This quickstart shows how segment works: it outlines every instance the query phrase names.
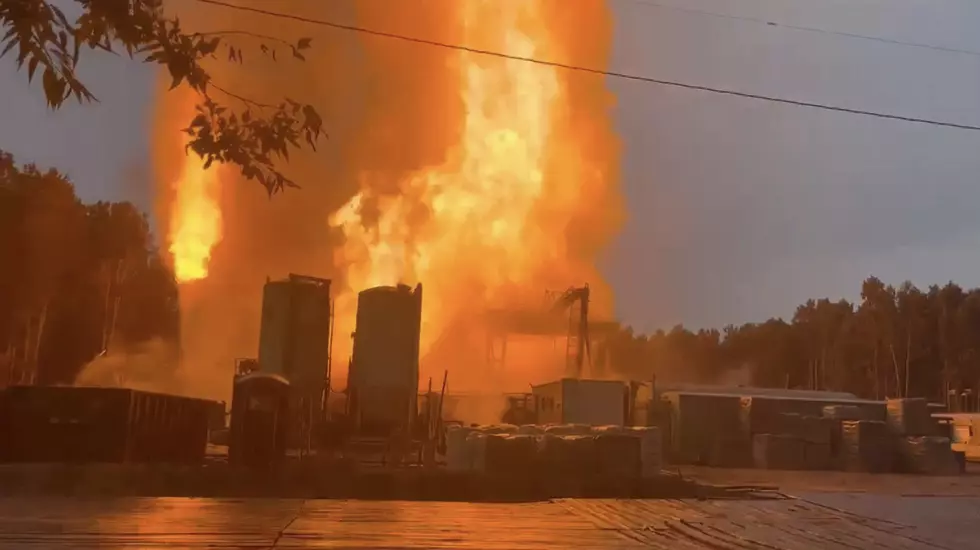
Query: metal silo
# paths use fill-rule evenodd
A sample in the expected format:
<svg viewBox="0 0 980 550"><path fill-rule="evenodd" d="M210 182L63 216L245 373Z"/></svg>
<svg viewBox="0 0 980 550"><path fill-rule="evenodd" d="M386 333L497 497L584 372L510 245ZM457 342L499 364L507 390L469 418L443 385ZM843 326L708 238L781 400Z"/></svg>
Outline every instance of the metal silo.
<svg viewBox="0 0 980 550"><path fill-rule="evenodd" d="M414 290L404 285L370 288L359 293L348 386L349 392L349 412L361 433L377 435L390 435L397 432L407 433L412 427L416 415L419 377L419 354L422 288L419 284Z"/></svg>
<svg viewBox="0 0 980 550"><path fill-rule="evenodd" d="M331 320L330 281L322 279L291 274L286 280L268 281L264 287L258 358L259 367L263 373L281 375L294 387L302 388L312 394L320 394L329 378Z"/></svg>

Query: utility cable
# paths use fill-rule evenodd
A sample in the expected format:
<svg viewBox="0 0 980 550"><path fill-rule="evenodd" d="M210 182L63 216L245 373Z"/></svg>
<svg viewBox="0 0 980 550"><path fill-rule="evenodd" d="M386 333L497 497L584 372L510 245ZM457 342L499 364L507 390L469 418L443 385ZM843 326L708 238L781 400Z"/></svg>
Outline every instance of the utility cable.
<svg viewBox="0 0 980 550"><path fill-rule="evenodd" d="M196 0L201 3L283 19L293 20L309 24L441 48L462 51L480 55L524 62L579 72L657 85L765 101L775 103L864 116L876 118L924 124L928 125L974 131L980 131L980 126L879 112L765 95L661 79L621 72L604 70L558 62L508 54L499 52L376 30L358 26L338 23L253 7L235 5L221 0Z"/></svg>
<svg viewBox="0 0 980 550"><path fill-rule="evenodd" d="M925 49L980 57L980 51L950 47L918 42L907 41L882 37L815 27L782 23L762 18L735 15L700 9L666 4L652 0L613 0L636 5L641 8L657 9L691 14L695 15L754 23L770 27L787 29L811 33L828 35L908 47Z"/></svg>

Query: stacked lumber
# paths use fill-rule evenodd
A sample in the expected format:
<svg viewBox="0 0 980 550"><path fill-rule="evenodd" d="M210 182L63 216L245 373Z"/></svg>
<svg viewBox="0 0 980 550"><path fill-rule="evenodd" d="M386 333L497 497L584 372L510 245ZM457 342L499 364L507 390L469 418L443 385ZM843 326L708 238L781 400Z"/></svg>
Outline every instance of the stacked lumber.
<svg viewBox="0 0 980 550"><path fill-rule="evenodd" d="M805 449L804 442L800 439L790 435L776 434L756 434L753 438L753 462L756 468L779 470L795 470L802 469L805 464Z"/></svg>
<svg viewBox="0 0 980 550"><path fill-rule="evenodd" d="M903 398L899 399L890 399L886 401L887 421L889 428L893 434L905 437L912 436L925 436L937 434L937 423L932 419L927 400L922 398Z"/></svg>
<svg viewBox="0 0 980 550"><path fill-rule="evenodd" d="M956 475L962 472L961 465L954 453L948 438L935 436L910 436L902 439L900 445L903 468L910 473L929 475Z"/></svg>
<svg viewBox="0 0 980 550"><path fill-rule="evenodd" d="M891 471L893 464L893 443L886 422L860 420L858 421L842 421L841 426L841 438L838 458L843 469L847 471L874 473L881 473Z"/></svg>
<svg viewBox="0 0 980 550"><path fill-rule="evenodd" d="M740 397L736 395L669 392L664 394L663 399L670 405L670 451L674 460L681 463L701 463L710 462L714 442L722 438L730 438L735 434L742 433L739 418Z"/></svg>
<svg viewBox="0 0 980 550"><path fill-rule="evenodd" d="M851 405L828 405L823 408L822 413L823 417L833 420L839 421L852 420L850 421L863 420L870 420L863 409L857 406Z"/></svg>

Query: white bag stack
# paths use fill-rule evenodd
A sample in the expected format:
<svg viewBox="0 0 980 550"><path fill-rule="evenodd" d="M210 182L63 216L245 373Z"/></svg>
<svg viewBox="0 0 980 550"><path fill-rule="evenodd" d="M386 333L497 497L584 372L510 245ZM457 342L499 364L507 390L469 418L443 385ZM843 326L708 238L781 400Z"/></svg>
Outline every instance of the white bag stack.
<svg viewBox="0 0 980 550"><path fill-rule="evenodd" d="M446 436L446 464L447 470L457 472L471 469L472 465L471 453L468 443L468 438L473 431L468 428L457 426L450 426L447 431Z"/></svg>
<svg viewBox="0 0 980 550"><path fill-rule="evenodd" d="M592 433L592 429L589 425L575 424L564 424L560 425L553 425L545 427L545 433L552 435L566 436L577 435L589 435Z"/></svg>
<svg viewBox="0 0 980 550"><path fill-rule="evenodd" d="M662 436L659 427L634 427L630 430L640 441L641 477L647 479L655 477L661 474L663 461L662 442Z"/></svg>
<svg viewBox="0 0 980 550"><path fill-rule="evenodd" d="M481 472L485 471L486 465L486 448L487 434L475 431L468 434L466 440L466 457L465 462L467 469Z"/></svg>
<svg viewBox="0 0 980 550"><path fill-rule="evenodd" d="M528 425L522 425L517 428L516 434L521 435L530 435L537 436L545 434L545 430L543 427L536 425Z"/></svg>

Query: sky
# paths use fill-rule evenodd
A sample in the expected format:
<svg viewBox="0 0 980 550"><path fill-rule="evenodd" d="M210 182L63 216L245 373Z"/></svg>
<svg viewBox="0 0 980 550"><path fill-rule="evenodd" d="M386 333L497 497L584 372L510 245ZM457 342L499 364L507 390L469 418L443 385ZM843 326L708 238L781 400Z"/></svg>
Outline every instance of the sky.
<svg viewBox="0 0 980 550"><path fill-rule="evenodd" d="M617 96L616 123L624 144L623 181L630 219L602 262L616 293L617 317L643 333L680 323L697 328L791 315L796 305L812 297L857 298L862 279L872 274L894 285L909 279L920 286L954 280L965 286L980 286L980 216L975 215L980 201L980 133L830 112L610 78L609 85ZM980 3L958 0L609 0L616 17L613 71L751 93L980 126L980 56L789 28L795 26L980 52ZM66 170L85 200L125 199L150 208L149 186L139 184L149 167L149 128L153 74L151 68L113 56L91 56L82 75L101 103L48 112L38 85L29 85L10 59L0 60L0 145L22 160Z"/></svg>

